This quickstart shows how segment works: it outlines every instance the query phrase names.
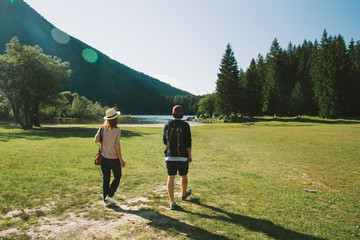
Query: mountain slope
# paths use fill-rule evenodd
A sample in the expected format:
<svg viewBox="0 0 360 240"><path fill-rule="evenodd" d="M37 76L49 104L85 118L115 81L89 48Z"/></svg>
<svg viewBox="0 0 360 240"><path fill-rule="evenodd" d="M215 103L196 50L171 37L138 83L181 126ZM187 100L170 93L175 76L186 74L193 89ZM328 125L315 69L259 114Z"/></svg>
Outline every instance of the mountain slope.
<svg viewBox="0 0 360 240"><path fill-rule="evenodd" d="M71 77L72 82L62 87L65 90L69 90L73 92L77 92L93 101L98 101L104 105L112 106L116 104L120 111L125 113L142 114L161 114L169 112L168 105L164 101L163 95L173 96L178 95L190 95L189 93L171 86L147 75L134 70L112 59L100 52L94 49L90 54L96 53L98 58L97 61L92 63L85 60L83 56L83 50L92 48L78 39L65 35L65 44L60 43L52 36L57 30L53 25L46 20L27 4L21 0L14 0L12 3L8 0L0 0L0 54L4 53L5 45L13 36L17 36L22 44L31 45L39 45L44 51L47 54L59 57L64 61L69 61L73 73Z"/></svg>

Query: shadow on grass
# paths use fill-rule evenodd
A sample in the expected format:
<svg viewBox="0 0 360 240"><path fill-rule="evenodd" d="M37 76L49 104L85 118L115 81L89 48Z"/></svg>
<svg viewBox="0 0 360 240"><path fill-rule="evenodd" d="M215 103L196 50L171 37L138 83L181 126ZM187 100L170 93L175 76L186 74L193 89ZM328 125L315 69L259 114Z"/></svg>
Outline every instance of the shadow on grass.
<svg viewBox="0 0 360 240"><path fill-rule="evenodd" d="M297 123L312 123L331 124L360 124L360 120L358 119L323 119L305 118L307 117L301 118L292 118L294 119L288 118L274 118L276 119L264 118L259 117L252 120L255 122L282 122L286 123L290 122Z"/></svg>
<svg viewBox="0 0 360 240"><path fill-rule="evenodd" d="M194 213L183 210L184 212L197 215L203 218L214 219L239 225L243 226L249 230L263 233L272 238L282 240L292 239L301 240L323 240L323 239L305 234L293 231L274 224L274 223L268 220L258 219L229 212L223 210L215 207L206 205L201 203L199 199L191 199L190 202L202 207L206 208L219 213L227 215L227 217L221 216L212 216L204 214Z"/></svg>
<svg viewBox="0 0 360 240"><path fill-rule="evenodd" d="M122 213L133 214L141 217L150 221L148 224L149 226L165 231L172 231L185 234L188 237L192 239L211 239L228 240L229 238L216 234L210 232L198 227L182 222L178 220L162 214L151 210L125 210L117 206L117 207L112 208L114 211ZM183 209L179 209L179 211L184 211Z"/></svg>
<svg viewBox="0 0 360 240"><path fill-rule="evenodd" d="M80 127L58 128L54 127L44 127L40 128L36 128L28 130L23 130L19 129L19 131L13 132L12 131L8 132L4 132L0 131L0 142L6 142L15 139L21 138L31 140L44 140L50 138L68 138L72 137L79 138L94 138L98 128ZM146 133L130 130L121 130L121 138L128 138L133 137L142 136Z"/></svg>

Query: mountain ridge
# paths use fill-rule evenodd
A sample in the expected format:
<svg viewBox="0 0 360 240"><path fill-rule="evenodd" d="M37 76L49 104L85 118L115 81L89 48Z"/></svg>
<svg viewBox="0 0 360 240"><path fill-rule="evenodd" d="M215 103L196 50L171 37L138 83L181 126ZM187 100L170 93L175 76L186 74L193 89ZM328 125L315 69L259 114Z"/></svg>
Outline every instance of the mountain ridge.
<svg viewBox="0 0 360 240"><path fill-rule="evenodd" d="M5 44L9 42L12 37L17 36L22 44L31 45L38 45L43 49L45 54L59 57L64 61L69 61L73 73L71 77L72 81L63 86L63 90L67 90L78 93L93 101L97 101L104 105L112 106L116 105L123 113L144 114L161 114L169 112L169 103L164 102L166 96L173 96L177 95L192 96L190 93L172 86L159 80L137 71L113 59L78 39L68 35L70 40L65 44L58 43L52 36L51 31L58 29L22 0L16 0L12 2L7 0L0 0L0 36L0 54L4 53L5 48ZM83 49L90 49L91 53L96 53L98 58L96 62L89 62L84 59L83 54Z"/></svg>

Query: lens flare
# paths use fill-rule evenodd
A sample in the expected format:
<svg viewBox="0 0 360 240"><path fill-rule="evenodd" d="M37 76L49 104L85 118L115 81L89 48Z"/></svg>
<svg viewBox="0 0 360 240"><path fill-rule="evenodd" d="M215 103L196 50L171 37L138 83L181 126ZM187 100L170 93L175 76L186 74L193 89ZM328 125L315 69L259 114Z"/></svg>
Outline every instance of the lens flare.
<svg viewBox="0 0 360 240"><path fill-rule="evenodd" d="M93 63L97 62L98 58L98 54L92 49L87 48L83 50L82 53L83 58L88 62Z"/></svg>
<svg viewBox="0 0 360 240"><path fill-rule="evenodd" d="M61 44L65 44L69 43L70 39L70 36L64 32L62 31L57 28L53 28L51 31L51 35L53 39L57 42Z"/></svg>
<svg viewBox="0 0 360 240"><path fill-rule="evenodd" d="M13 3L13 0L10 0L10 3Z"/></svg>

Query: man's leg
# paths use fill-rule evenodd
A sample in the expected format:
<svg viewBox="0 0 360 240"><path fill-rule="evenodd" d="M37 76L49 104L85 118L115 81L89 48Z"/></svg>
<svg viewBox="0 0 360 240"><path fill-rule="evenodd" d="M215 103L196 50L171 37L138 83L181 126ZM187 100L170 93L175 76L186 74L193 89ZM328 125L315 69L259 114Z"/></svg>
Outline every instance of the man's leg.
<svg viewBox="0 0 360 240"><path fill-rule="evenodd" d="M170 203L173 203L174 201L174 185L175 175L171 175L169 176L168 177L167 186L168 196L169 194Z"/></svg>
<svg viewBox="0 0 360 240"><path fill-rule="evenodd" d="M187 175L183 175L182 177L181 175L181 180L182 192L182 196L185 196L186 194L187 187L188 183L188 180Z"/></svg>

